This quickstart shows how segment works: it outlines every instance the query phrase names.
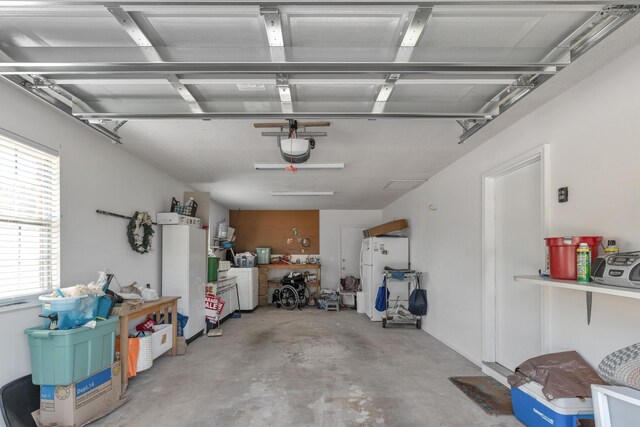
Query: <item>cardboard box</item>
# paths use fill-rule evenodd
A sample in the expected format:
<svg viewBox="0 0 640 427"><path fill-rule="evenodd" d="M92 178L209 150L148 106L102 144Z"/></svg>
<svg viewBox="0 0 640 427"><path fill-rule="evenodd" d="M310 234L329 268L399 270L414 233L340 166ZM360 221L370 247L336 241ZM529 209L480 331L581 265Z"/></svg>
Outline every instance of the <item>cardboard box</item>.
<svg viewBox="0 0 640 427"><path fill-rule="evenodd" d="M259 306L266 307L268 303L268 296L264 295L266 296L259 296Z"/></svg>
<svg viewBox="0 0 640 427"><path fill-rule="evenodd" d="M76 427L83 426L104 416L121 406L129 400L130 396L121 397L121 390L120 361L116 361L113 365L89 377L67 386L41 385L41 392L40 409L32 414L37 425L43 427Z"/></svg>
<svg viewBox="0 0 640 427"><path fill-rule="evenodd" d="M408 222L404 219L400 219L383 224L363 231L364 237L375 237L389 233L394 231L398 231L408 227Z"/></svg>
<svg viewBox="0 0 640 427"><path fill-rule="evenodd" d="M115 305L113 309L112 316L123 316L128 315L134 313L138 311L142 308L142 300L126 300L121 304Z"/></svg>

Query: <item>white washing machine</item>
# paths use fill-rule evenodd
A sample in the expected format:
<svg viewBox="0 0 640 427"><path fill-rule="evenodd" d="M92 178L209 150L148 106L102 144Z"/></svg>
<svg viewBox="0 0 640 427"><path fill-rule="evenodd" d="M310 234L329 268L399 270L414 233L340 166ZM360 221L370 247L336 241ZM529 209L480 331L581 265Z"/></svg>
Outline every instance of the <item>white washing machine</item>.
<svg viewBox="0 0 640 427"><path fill-rule="evenodd" d="M237 276L236 281L238 287L240 306L240 311L250 311L256 308L259 302L258 277L258 267L252 268L232 268L228 270L228 276Z"/></svg>

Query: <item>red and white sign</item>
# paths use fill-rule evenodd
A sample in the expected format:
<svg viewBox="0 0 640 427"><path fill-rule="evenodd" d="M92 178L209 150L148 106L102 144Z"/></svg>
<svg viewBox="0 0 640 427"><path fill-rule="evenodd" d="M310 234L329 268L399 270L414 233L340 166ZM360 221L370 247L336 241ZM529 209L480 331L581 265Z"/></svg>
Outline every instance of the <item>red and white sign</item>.
<svg viewBox="0 0 640 427"><path fill-rule="evenodd" d="M205 315L207 319L216 322L220 319L220 315L223 309L225 302L218 296L210 294L205 294Z"/></svg>

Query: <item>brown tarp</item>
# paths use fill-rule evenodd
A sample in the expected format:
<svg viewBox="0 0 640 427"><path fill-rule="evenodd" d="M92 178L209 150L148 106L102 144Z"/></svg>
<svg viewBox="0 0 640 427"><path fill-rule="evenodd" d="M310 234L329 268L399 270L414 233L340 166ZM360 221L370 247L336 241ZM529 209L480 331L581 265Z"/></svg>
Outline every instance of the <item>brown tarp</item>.
<svg viewBox="0 0 640 427"><path fill-rule="evenodd" d="M595 370L575 351L567 351L556 353L546 354L529 359L517 367L515 374L509 376L507 380L512 387L517 387L531 381L535 381L543 386L543 392L548 401L556 398L577 397L591 397L591 384L608 384L600 378Z"/></svg>

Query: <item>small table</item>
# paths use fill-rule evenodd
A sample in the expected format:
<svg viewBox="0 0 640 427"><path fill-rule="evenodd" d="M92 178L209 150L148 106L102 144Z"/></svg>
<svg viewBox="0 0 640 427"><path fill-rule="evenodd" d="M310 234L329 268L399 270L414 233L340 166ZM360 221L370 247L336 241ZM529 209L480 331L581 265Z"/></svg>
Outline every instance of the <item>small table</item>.
<svg viewBox="0 0 640 427"><path fill-rule="evenodd" d="M172 344L171 355L175 356L177 352L177 302L180 297L170 296L164 296L157 301L147 302L134 307L123 305L121 313L119 314L120 320L120 359L122 362L121 373L122 393L124 393L128 384L128 324L130 320L152 314L165 315L165 322L167 321L169 313L171 313L172 335Z"/></svg>

